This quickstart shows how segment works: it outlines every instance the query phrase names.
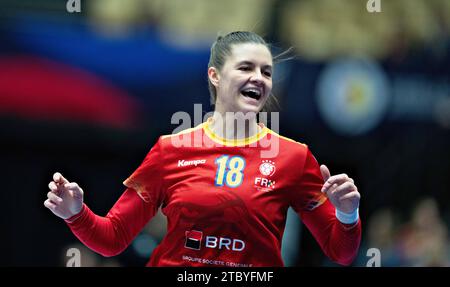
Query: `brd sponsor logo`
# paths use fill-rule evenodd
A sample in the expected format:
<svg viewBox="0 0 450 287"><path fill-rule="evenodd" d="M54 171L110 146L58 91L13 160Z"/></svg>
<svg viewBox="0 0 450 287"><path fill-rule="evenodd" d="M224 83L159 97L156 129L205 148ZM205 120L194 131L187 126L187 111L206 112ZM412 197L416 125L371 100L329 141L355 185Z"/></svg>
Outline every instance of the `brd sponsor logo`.
<svg viewBox="0 0 450 287"><path fill-rule="evenodd" d="M239 252L245 249L245 242L239 239L235 239L224 237L206 236L204 241L204 247L213 249L226 250L230 250ZM203 232L194 230L185 232L186 239L185 244L185 248L197 250L201 250L203 236Z"/></svg>

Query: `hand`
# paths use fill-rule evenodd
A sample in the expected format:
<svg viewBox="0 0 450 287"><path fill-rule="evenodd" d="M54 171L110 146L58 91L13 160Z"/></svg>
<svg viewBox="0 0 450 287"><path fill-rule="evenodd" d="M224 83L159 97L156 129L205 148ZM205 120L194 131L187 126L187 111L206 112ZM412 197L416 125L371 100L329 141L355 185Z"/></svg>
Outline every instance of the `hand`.
<svg viewBox="0 0 450 287"><path fill-rule="evenodd" d="M322 192L326 193L327 196L336 209L344 213L348 213L349 214L355 211L359 207L360 195L357 188L354 183L353 179L348 177L346 174L341 174L330 176L330 170L324 165L320 166L321 173L325 183L322 188Z"/></svg>
<svg viewBox="0 0 450 287"><path fill-rule="evenodd" d="M48 185L50 190L47 195L48 199L44 202L44 206L51 210L54 214L63 219L67 219L77 214L81 211L83 204L83 190L74 182L70 182L57 172L53 176L53 180Z"/></svg>

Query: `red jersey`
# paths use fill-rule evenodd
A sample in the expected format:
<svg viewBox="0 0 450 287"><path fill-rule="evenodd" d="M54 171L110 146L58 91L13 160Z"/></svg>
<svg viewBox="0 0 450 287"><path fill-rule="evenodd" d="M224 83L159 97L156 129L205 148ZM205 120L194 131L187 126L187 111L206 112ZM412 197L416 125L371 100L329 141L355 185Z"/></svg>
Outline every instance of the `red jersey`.
<svg viewBox="0 0 450 287"><path fill-rule="evenodd" d="M220 138L211 131L208 122L174 135L162 136L150 151L141 165L124 183L128 188L105 218L94 215L85 205L79 215L69 220L68 224L77 237L93 250L107 256L114 255L125 249L160 207L168 220L167 234L152 254L148 266L231 266L235 267L270 266L282 266L281 245L288 207L292 207L299 215L326 254L333 260L343 264L350 264L356 255L360 243L361 231L360 221L350 226L340 223L335 216L335 210L321 191L323 182L318 163L306 145L302 144L281 136L262 125L258 134L250 138L232 141Z"/></svg>

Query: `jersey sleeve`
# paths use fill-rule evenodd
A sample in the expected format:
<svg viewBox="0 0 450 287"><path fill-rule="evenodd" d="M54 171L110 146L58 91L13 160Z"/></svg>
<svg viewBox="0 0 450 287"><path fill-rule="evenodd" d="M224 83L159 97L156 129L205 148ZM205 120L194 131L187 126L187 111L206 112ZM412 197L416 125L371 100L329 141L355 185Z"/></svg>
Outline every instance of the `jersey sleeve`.
<svg viewBox="0 0 450 287"><path fill-rule="evenodd" d="M291 205L296 212L300 214L305 211L311 211L315 209L324 203L328 198L320 191L324 183L322 178L319 165L317 161L308 148L307 148L303 166L300 170L302 170L302 174L297 182L293 191L290 195L290 199Z"/></svg>
<svg viewBox="0 0 450 287"><path fill-rule="evenodd" d="M163 199L163 170L161 166L163 161L160 140L152 148L136 171L134 171L130 177L123 182L128 187L105 217L97 215L90 210L85 203L80 213L65 221L77 238L92 250L105 256L113 256L122 252L155 214L160 206Z"/></svg>
<svg viewBox="0 0 450 287"><path fill-rule="evenodd" d="M343 265L348 265L352 263L357 254L361 239L361 223L359 219L355 224L349 225L341 223L335 216L335 208L327 198L321 191L324 182L320 171L320 167L317 161L308 148L307 150L302 173L298 182L297 187L291 194L291 205L316 240L323 251L331 260Z"/></svg>
<svg viewBox="0 0 450 287"><path fill-rule="evenodd" d="M91 211L88 206L84 204L79 214L65 220L71 230L78 239L90 249L106 257L117 255L127 248L132 241L147 223L156 213L154 206L141 200L135 190L128 188L113 206L106 216L100 216Z"/></svg>
<svg viewBox="0 0 450 287"><path fill-rule="evenodd" d="M142 200L147 203L150 203L158 209L161 205L164 198L164 186L163 188L164 175L162 145L162 141L161 137L155 145L154 145L141 164L124 182L125 187L134 189Z"/></svg>

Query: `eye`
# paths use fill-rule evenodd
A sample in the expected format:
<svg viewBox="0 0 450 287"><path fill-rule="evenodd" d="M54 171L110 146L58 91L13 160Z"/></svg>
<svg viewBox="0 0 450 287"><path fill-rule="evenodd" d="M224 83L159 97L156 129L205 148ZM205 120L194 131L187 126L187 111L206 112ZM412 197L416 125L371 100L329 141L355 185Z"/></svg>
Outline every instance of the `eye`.
<svg viewBox="0 0 450 287"><path fill-rule="evenodd" d="M264 71L263 74L268 77L271 77L272 75L273 74L269 71Z"/></svg>
<svg viewBox="0 0 450 287"><path fill-rule="evenodd" d="M248 66L242 66L238 68L239 70L244 71L249 71L252 69Z"/></svg>

